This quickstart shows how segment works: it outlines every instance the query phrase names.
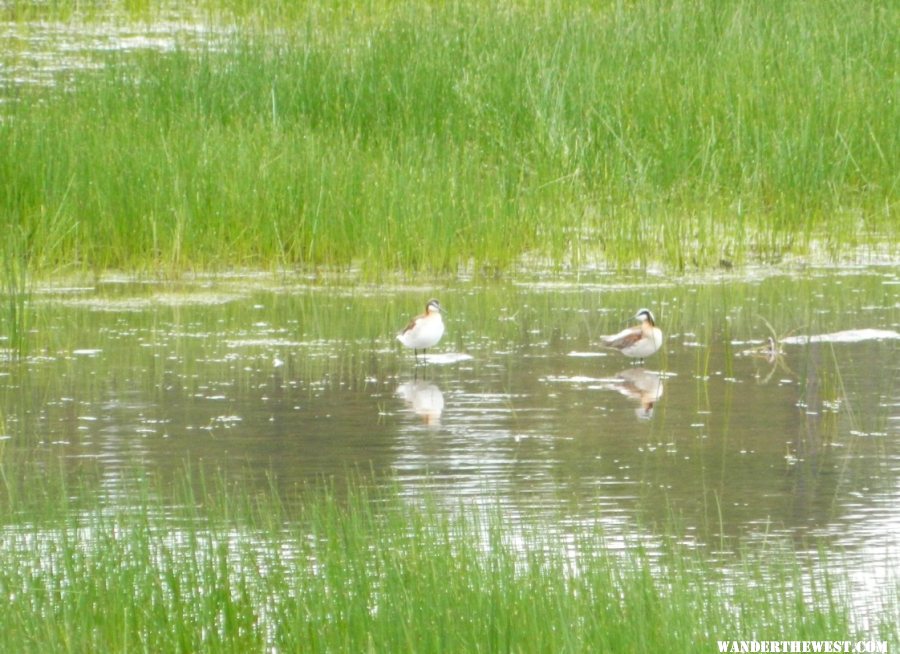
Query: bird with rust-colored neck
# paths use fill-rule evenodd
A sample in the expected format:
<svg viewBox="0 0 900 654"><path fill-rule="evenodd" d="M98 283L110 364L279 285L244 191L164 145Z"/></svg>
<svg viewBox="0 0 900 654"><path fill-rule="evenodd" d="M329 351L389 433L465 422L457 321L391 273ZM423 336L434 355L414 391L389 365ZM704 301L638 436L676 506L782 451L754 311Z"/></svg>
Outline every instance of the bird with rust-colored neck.
<svg viewBox="0 0 900 654"><path fill-rule="evenodd" d="M614 335L602 338L603 345L609 348L617 350L626 356L637 359L641 362L647 357L655 353L661 347L663 340L662 331L657 327L652 312L647 309L639 309L634 318L640 321L640 325L628 328Z"/></svg>
<svg viewBox="0 0 900 654"><path fill-rule="evenodd" d="M397 336L397 340L406 347L414 349L414 356L418 362L417 352L421 349L424 355L428 348L435 346L442 338L444 331L444 325L442 317L442 307L437 299L432 299L427 302L424 313L412 319L408 324Z"/></svg>

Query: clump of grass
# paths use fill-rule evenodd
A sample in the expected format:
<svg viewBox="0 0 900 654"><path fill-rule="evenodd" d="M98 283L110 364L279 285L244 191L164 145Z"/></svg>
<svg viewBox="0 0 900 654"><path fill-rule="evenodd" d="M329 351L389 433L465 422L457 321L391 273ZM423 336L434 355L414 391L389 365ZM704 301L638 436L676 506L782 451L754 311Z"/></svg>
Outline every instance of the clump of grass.
<svg viewBox="0 0 900 654"><path fill-rule="evenodd" d="M504 7L476 0L444 6L421 3L378 3L372 11L315 2L288 11L281 3L210 2L202 5L211 23L237 21L233 32L198 48L183 43L172 51L95 53L100 70L68 70L52 88L14 88L0 124L0 215L32 232L32 265L40 269L120 267L172 271L201 267L360 267L373 276L384 270L443 273L466 269L501 271L518 267L524 254L560 265L598 262L623 267L661 263L678 269L774 259L824 243L833 256L859 245L896 242L897 112L892 75L900 62L891 37L898 10L893 3L816 3L670 2L606 5L574 2L555 10L537 2Z"/></svg>
<svg viewBox="0 0 900 654"><path fill-rule="evenodd" d="M6 518L0 557L0 644L10 651L129 651L457 651L474 649L528 651L695 651L699 643L748 635L786 639L833 639L836 634L856 638L844 582L825 567L821 577L812 575L786 554L747 555L724 569L700 553L671 545L649 548L636 543L624 553L608 549L598 528L585 526L565 535L548 525L511 523L498 508L463 506L447 511L431 500L411 506L393 489L373 494L354 484L340 492L327 485L289 499L272 492L252 495L230 491L225 483L187 477L177 487L175 509L146 488L126 500L58 511L49 519ZM897 642L896 625L884 614L879 637Z"/></svg>
<svg viewBox="0 0 900 654"><path fill-rule="evenodd" d="M24 251L23 240L20 230L13 226L6 233L6 246L1 270L2 282L0 289L3 299L3 310L0 322L0 348L4 349L13 360L26 356L31 318L29 303L30 290L29 281L29 265Z"/></svg>

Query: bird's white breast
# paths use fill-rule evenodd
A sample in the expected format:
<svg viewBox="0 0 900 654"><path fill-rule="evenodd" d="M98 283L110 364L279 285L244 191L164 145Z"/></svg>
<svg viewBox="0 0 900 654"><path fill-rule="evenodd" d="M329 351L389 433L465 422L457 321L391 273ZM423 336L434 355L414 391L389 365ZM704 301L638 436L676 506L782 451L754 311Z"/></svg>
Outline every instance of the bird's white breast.
<svg viewBox="0 0 900 654"><path fill-rule="evenodd" d="M412 327L399 334L397 338L404 346L416 349L427 349L432 347L439 342L444 332L444 323L439 313L433 313L417 319Z"/></svg>
<svg viewBox="0 0 900 654"><path fill-rule="evenodd" d="M622 353L628 356L638 358L645 358L655 353L662 346L662 334L660 328L654 327L650 330L642 333L641 338L632 345L622 349Z"/></svg>

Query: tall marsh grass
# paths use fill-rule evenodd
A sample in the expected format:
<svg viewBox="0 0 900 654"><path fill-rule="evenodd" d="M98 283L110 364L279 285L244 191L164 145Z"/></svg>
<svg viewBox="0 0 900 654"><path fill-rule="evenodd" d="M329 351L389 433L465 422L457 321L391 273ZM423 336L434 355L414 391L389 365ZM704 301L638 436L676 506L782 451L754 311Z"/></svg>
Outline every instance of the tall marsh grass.
<svg viewBox="0 0 900 654"><path fill-rule="evenodd" d="M896 643L898 634L887 604L882 615L873 615L869 634L853 624L846 581L824 567L814 574L779 550L745 555L724 567L702 554L673 545L651 550L636 543L626 552L610 550L596 527L577 528L567 536L546 525L513 525L495 508L468 506L448 513L431 502L410 506L392 490L373 495L359 487L310 489L290 501L273 493L250 497L188 478L179 488L180 508L170 508L145 488L132 501L51 511L48 518L5 517L0 550L0 646L5 651L189 651L193 652L334 651L444 652L467 651L576 652L716 651L715 640L745 638L801 640L876 638ZM63 488L48 493L48 508L68 503Z"/></svg>
<svg viewBox="0 0 900 654"><path fill-rule="evenodd" d="M14 224L6 231L2 265L0 272L0 293L2 297L3 306L0 316L0 352L5 352L6 356L0 356L0 360L5 358L11 360L19 359L26 354L29 341L28 333L31 326L32 314L29 304L30 292L29 267L21 234Z"/></svg>
<svg viewBox="0 0 900 654"><path fill-rule="evenodd" d="M238 267L361 268L373 277L382 272L506 271L528 262L625 267L658 263L679 269L743 262L821 250L836 257L855 247L897 243L898 105L894 75L900 61L893 34L900 10L890 2L766 3L731 1L596 3L380 2L361 9L353 3L245 3L222 1L195 5L210 26L209 42L199 46L177 39L173 50L129 49L92 52L92 68L64 70L49 88L4 83L0 142L0 219L29 233L29 262L37 270L121 268L170 271Z"/></svg>

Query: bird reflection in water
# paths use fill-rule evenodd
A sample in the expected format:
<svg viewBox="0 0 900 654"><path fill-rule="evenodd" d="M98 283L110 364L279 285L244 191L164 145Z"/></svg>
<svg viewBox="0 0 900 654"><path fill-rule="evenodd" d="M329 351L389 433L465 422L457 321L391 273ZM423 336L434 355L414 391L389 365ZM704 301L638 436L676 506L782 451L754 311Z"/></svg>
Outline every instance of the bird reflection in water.
<svg viewBox="0 0 900 654"><path fill-rule="evenodd" d="M444 399L441 390L433 383L417 379L400 384L397 389L396 394L405 401L409 409L419 416L426 425L435 427L440 425L441 416L444 408Z"/></svg>
<svg viewBox="0 0 900 654"><path fill-rule="evenodd" d="M662 396L664 388L662 374L656 371L652 371L642 368L629 368L617 373L606 386L609 390L614 390L640 404L635 410L636 417L640 420L648 420L652 417L655 406Z"/></svg>

